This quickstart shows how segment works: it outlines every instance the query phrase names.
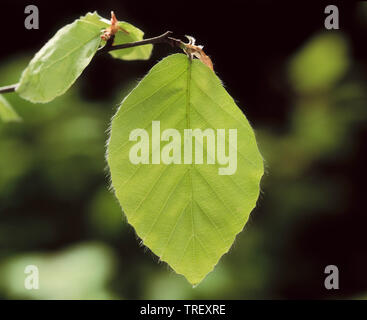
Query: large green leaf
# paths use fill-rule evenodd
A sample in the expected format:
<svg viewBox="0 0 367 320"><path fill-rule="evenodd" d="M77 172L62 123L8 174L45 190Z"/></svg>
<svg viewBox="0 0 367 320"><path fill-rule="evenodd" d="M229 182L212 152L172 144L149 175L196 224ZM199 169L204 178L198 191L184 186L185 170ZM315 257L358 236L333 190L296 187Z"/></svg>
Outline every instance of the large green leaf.
<svg viewBox="0 0 367 320"><path fill-rule="evenodd" d="M166 261L177 273L182 274L194 285L199 283L215 266L223 254L229 250L237 234L243 229L251 211L255 207L259 192L259 184L263 171L263 161L256 144L254 133L244 115L224 88L215 73L198 60L190 61L184 54L174 54L158 63L122 103L117 113L113 118L107 156L111 174L113 188L130 224L134 227L139 237L162 261ZM237 150L235 144L226 145L227 154L230 148L237 151L237 171L231 175L219 175L218 171L221 166L216 158L214 164L168 164L133 164L129 157L131 149L138 142L128 140L133 129L145 129L150 134L152 127L152 121L160 121L161 131L170 128L177 129L184 137L184 129L226 129L226 136L229 129L237 129ZM152 163L152 152L173 142L161 142L150 149L145 159ZM207 155L208 143L203 143L205 160ZM180 146L182 153L184 143Z"/></svg>
<svg viewBox="0 0 367 320"><path fill-rule="evenodd" d="M0 96L0 120L4 121L5 122L16 121L20 121L21 119L12 107L5 98L1 95Z"/></svg>
<svg viewBox="0 0 367 320"><path fill-rule="evenodd" d="M90 62L99 47L101 40L100 36L101 32L101 27L92 23L83 16L72 23L65 26L58 31L42 48L34 57L22 74L17 91L21 97L32 102L48 102L65 92L75 81Z"/></svg>

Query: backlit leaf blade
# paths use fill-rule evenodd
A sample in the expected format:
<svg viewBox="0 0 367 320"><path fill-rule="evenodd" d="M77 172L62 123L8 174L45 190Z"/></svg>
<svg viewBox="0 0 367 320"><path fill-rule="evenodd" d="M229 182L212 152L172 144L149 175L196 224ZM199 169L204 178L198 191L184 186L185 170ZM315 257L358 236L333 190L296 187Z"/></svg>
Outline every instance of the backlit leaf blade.
<svg viewBox="0 0 367 320"><path fill-rule="evenodd" d="M21 121L21 119L9 103L1 94L0 96L0 120L4 122L19 121Z"/></svg>
<svg viewBox="0 0 367 320"><path fill-rule="evenodd" d="M101 26L90 22L91 16L97 13L93 13L79 19L65 26L58 31L41 49L34 57L22 74L17 91L21 97L35 103L40 102L45 103L64 93L75 81L90 62L99 47L101 40L100 36L101 32Z"/></svg>
<svg viewBox="0 0 367 320"><path fill-rule="evenodd" d="M149 59L152 51L153 45L149 44L147 45L124 49L111 51L110 54L115 58L126 60L145 60ZM138 28L127 22L120 21L118 25L129 33L120 30L116 33L113 45L118 45L133 42L139 41L143 40L144 32ZM100 16L96 13L90 14L90 13L85 17L88 21L97 25L104 30L110 26L110 21Z"/></svg>
<svg viewBox="0 0 367 320"><path fill-rule="evenodd" d="M153 46L153 45L149 44L147 45L139 46L120 50L116 50L109 52L113 57L125 60L146 60L150 58ZM144 32L132 25L126 22L120 22L119 25L124 29L130 33L128 34L122 31L118 31L115 36L114 45L117 45L126 43L139 41L143 40Z"/></svg>
<svg viewBox="0 0 367 320"><path fill-rule="evenodd" d="M223 87L214 72L198 60L190 61L184 54L176 54L168 57L157 64L123 102L112 122L107 158L110 169L113 188L130 224L134 227L139 237L161 260L166 262L178 273L184 275L191 284L196 285L212 270L219 260L230 248L236 236L243 228L258 198L260 180L263 173L263 161L258 149L253 131L244 115ZM133 165L129 159L130 148L137 142L129 140L130 131L141 127L149 132L152 128L152 121L160 121L161 131L174 127L183 135L183 131L188 128L197 129L237 129L237 171L232 175L218 175L219 166L218 161L214 164L143 164ZM161 142L161 150L167 142ZM227 144L226 148L235 148Z"/></svg>

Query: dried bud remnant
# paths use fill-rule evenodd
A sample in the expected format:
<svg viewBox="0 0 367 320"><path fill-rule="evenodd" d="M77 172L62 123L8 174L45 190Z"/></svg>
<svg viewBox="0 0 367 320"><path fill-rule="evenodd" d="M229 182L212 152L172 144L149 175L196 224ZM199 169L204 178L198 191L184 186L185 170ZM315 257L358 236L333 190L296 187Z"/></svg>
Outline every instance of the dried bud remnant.
<svg viewBox="0 0 367 320"><path fill-rule="evenodd" d="M111 23L110 27L106 28L101 36L101 38L105 41L107 41L113 36L120 30L128 34L129 34L129 32L118 25L118 21L113 11L111 11Z"/></svg>
<svg viewBox="0 0 367 320"><path fill-rule="evenodd" d="M185 36L189 39L189 43L188 44L184 44L184 50L188 55L193 56L194 56L200 60L212 70L213 70L213 64L209 56L207 56L203 50L203 46L196 46L195 43L196 39L191 36Z"/></svg>

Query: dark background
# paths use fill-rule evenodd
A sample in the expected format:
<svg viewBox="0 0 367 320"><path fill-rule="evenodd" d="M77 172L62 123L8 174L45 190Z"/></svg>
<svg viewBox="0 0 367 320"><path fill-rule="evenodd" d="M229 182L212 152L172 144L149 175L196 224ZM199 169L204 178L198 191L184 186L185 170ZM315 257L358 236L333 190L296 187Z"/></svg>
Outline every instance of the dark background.
<svg viewBox="0 0 367 320"><path fill-rule="evenodd" d="M121 220L118 205L107 189L109 184L104 161L104 143L110 118L127 89L133 87L156 62L176 50L164 44L156 45L150 60L127 62L104 56L96 57L78 81L70 97L58 98L54 105L32 105L9 97L23 118L23 124L7 124L0 127L0 241L0 271L4 280L0 286L0 297L5 298L191 298L242 299L275 298L362 298L367 296L367 277L365 175L367 126L366 95L367 48L366 44L367 22L366 7L360 2L332 2L338 6L340 15L340 31L327 31L324 27L326 3L264 1L260 2L193 2L119 1L106 0L102 1L32 1L40 10L40 30L25 30L24 25L26 1L2 1L0 26L3 36L0 54L0 85L15 83L27 62L58 29L89 11L96 11L108 19L110 10L114 10L118 19L130 22L145 31L145 37L156 36L168 30L174 31L174 37L184 39L185 34L194 36L214 62L215 71L254 127L260 148L266 161L267 172L262 182L262 194L250 220L229 254L222 258L217 268L198 288L192 289L182 278L156 262L156 258L141 247L131 227ZM292 75L292 64L296 56L319 36L321 45L332 34L347 52L340 63L333 50L310 57L312 70L321 69L331 58L337 66L346 63L333 79L328 78L318 86L300 87ZM47 291L34 294L17 289L15 269L23 260L32 261L32 257L43 262L51 280L58 277L59 282L50 284ZM324 286L324 268L330 264L338 265L340 275L340 290L326 290ZM87 251L85 266L95 279L94 268L101 269L100 282L91 286L92 279L81 277L83 262L66 260L68 249L82 260ZM20 167L14 174L9 174L13 165ZM53 271L56 264L61 271ZM69 277L77 269L81 272ZM304 70L305 77L311 70Z"/></svg>

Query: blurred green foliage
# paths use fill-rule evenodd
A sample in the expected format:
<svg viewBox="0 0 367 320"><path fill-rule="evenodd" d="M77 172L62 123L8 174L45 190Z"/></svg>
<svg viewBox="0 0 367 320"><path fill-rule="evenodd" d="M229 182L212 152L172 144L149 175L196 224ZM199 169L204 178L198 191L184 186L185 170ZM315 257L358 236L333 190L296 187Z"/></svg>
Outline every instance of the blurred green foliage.
<svg viewBox="0 0 367 320"><path fill-rule="evenodd" d="M111 250L107 247L98 243L91 242L75 246L56 253L48 254L41 253L17 255L8 259L2 266L0 279L1 286L7 289L6 298L51 299L111 299L115 298L106 288L106 284L113 274L114 270L114 262ZM35 290L25 290L24 281L24 277L18 276L24 273L24 268L28 265L34 265L38 267L40 275L39 289Z"/></svg>
<svg viewBox="0 0 367 320"><path fill-rule="evenodd" d="M289 65L289 75L292 85L297 91L302 92L321 90L331 88L345 73L348 67L349 62L348 55L348 48L344 37L340 36L340 32L336 33L326 32L317 35L312 39L298 52L291 59Z"/></svg>
<svg viewBox="0 0 367 320"><path fill-rule="evenodd" d="M15 111L8 102L3 96L4 95L0 95L0 121L6 122L17 121L21 121L20 117L17 115Z"/></svg>
<svg viewBox="0 0 367 320"><path fill-rule="evenodd" d="M309 38L283 65L289 86L289 99L292 105L287 130L280 132L271 126L259 127L254 123L260 149L266 161L267 173L262 182L263 194L244 231L237 238L229 254L225 255L212 273L198 287L193 288L181 277L168 270L167 266L153 262L151 255L138 245L133 229L128 225L117 202L110 191L105 159L105 143L110 120L121 97L121 90L114 98L101 101L91 101L81 96L78 83L68 93L47 104L33 105L12 94L5 96L23 119L22 123L0 123L0 298L70 298L82 298L213 299L282 298L287 295L281 290L288 284L303 285L316 274L322 277L320 262L311 259L313 252L291 251L294 259L290 261L286 254L292 247L291 239L313 215L327 214L333 220L343 207L347 211L348 182L342 174L327 176L322 167L346 161L357 153L356 136L367 120L366 76L350 53L348 36L339 32L322 31ZM2 62L0 67L1 85L15 83L30 58L21 56ZM24 269L27 264L38 265L40 270L40 291L27 291L24 287Z"/></svg>

